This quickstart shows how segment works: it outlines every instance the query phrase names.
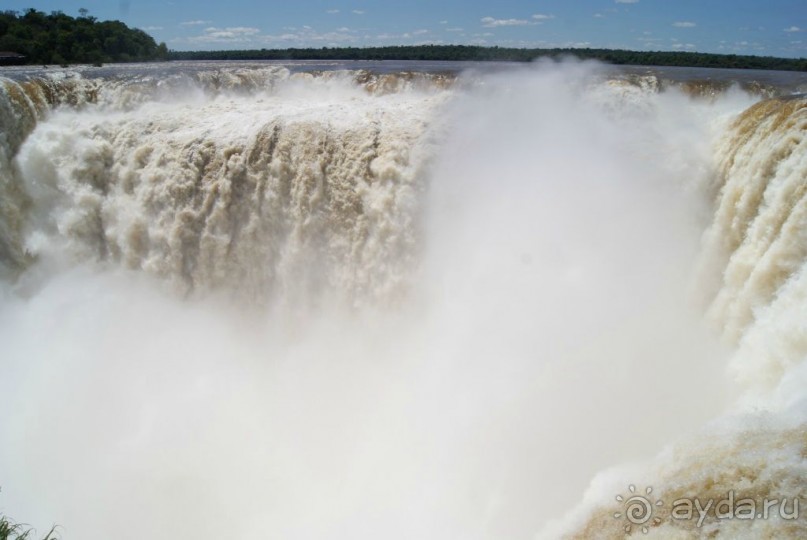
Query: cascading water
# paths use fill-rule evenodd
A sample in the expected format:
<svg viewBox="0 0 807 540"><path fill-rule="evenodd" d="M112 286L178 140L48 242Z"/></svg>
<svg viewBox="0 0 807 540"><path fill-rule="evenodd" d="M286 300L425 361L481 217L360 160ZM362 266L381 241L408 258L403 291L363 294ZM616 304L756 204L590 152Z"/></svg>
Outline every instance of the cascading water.
<svg viewBox="0 0 807 540"><path fill-rule="evenodd" d="M802 95L764 100L740 112L715 143L716 162L714 211L704 236L696 298L708 305L708 319L734 350L727 372L742 393L726 414L710 423L700 434L670 447L647 466L630 471L638 483L641 478L656 487L656 498L667 502L667 508L655 513L660 523L652 531L657 537L802 538L807 531L802 510L807 491L807 403L804 392L807 351L804 310L807 295L806 244L807 128L807 99ZM612 519L613 507L602 506L608 495L623 489L625 469L602 474L593 484L585 503L567 518L566 523L547 530L549 538L564 531L571 537L617 537L624 522ZM715 520L715 509L704 519L671 520L671 502L696 497L703 501L724 502L732 492L741 494L738 498L755 503L742 520L735 516ZM775 501L771 515L764 514L764 501Z"/></svg>
<svg viewBox="0 0 807 540"><path fill-rule="evenodd" d="M64 74L25 81L2 80L0 162L0 330L3 406L0 417L0 510L42 529L58 522L64 538L442 538L623 537L625 522L614 518L614 497L629 482L651 486L662 499L718 496L733 488L754 497L807 497L804 294L807 99L776 97L777 87L747 83L742 87L615 73L595 64L567 62L487 74L333 72L295 73L276 67L217 66L101 78ZM680 538L704 533L735 537L804 536L804 520L673 521L665 509L646 536ZM663 450L654 460L597 473L621 463L636 463Z"/></svg>

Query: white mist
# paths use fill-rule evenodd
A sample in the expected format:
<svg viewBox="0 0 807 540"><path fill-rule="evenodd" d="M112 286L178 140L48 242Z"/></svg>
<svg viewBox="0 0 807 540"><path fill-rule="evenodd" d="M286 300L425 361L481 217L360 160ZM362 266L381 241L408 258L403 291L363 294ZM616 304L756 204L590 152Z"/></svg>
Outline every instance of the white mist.
<svg viewBox="0 0 807 540"><path fill-rule="evenodd" d="M706 212L700 190L709 180L712 123L734 104L697 104L676 93L657 95L603 82L595 65L543 65L494 77L477 77L431 125L444 135L429 168L425 192L408 190L402 195L424 197L407 218L375 224L413 227L419 242L407 297L361 309L315 301L307 308L246 309L214 291L185 301L152 275L99 264L54 264L20 294L5 284L0 320L4 375L0 387L5 403L0 413L0 509L41 529L60 523L65 539L211 538L528 538L575 503L596 471L652 455L668 442L698 429L724 406L723 354L703 327L690 296L690 280ZM62 249L57 230L39 231L43 258ZM324 88L329 99L356 102L358 97ZM400 122L386 102L378 121ZM398 264L379 255L372 264Z"/></svg>

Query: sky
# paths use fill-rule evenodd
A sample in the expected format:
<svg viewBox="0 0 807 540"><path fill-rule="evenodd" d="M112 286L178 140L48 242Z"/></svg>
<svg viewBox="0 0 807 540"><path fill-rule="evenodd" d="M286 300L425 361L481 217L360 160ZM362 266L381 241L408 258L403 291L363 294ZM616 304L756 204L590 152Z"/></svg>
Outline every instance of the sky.
<svg viewBox="0 0 807 540"><path fill-rule="evenodd" d="M379 0L227 0L223 1L189 0L5 0L1 9L22 10L32 7L45 12L59 11L76 16L81 7L100 20L116 19L145 31L174 50L197 50L433 44L471 44L516 47L584 47L644 50L674 50L807 58L807 0L438 0L410 0L404 3Z"/></svg>

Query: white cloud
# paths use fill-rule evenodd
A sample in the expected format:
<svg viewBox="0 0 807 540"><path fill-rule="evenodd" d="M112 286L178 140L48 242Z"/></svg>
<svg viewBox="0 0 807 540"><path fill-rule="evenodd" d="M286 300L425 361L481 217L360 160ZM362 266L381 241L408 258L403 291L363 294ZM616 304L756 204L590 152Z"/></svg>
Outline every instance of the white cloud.
<svg viewBox="0 0 807 540"><path fill-rule="evenodd" d="M189 43L197 45L224 44L237 44L242 47L258 47L267 45L274 46L297 46L302 47L315 46L335 46L346 43L353 43L358 39L354 32L343 28L333 32L320 33L309 26L302 26L299 30L277 34L262 34L259 29L250 27L234 27L220 28L212 27L205 29L204 34L176 41Z"/></svg>
<svg viewBox="0 0 807 540"><path fill-rule="evenodd" d="M352 10L352 13L358 15L364 15L366 12L363 10Z"/></svg>
<svg viewBox="0 0 807 540"><path fill-rule="evenodd" d="M484 27L492 27L515 26L521 26L530 24L529 21L520 19L495 19L492 17L485 17L481 19Z"/></svg>
<svg viewBox="0 0 807 540"><path fill-rule="evenodd" d="M685 49L690 50L695 49L696 45L689 43L684 44L678 43L677 43L673 45L673 48L678 49Z"/></svg>
<svg viewBox="0 0 807 540"><path fill-rule="evenodd" d="M212 22L208 20L192 20L190 21L185 21L180 23L180 25L185 26L194 26L210 24Z"/></svg>
<svg viewBox="0 0 807 540"><path fill-rule="evenodd" d="M399 42L402 40L411 40L429 31L419 30L407 32L401 34L385 33L378 34L374 36L368 35L364 36L365 39L372 39L378 42L389 43L394 43ZM426 38L423 40L412 42L410 44L418 45L433 44L440 44L444 41L430 38Z"/></svg>
<svg viewBox="0 0 807 540"><path fill-rule="evenodd" d="M464 29L460 27L454 27L450 28L446 28L446 31L449 32L460 32L464 31Z"/></svg>
<svg viewBox="0 0 807 540"><path fill-rule="evenodd" d="M152 31L163 30L163 27L161 26L150 26L143 28L143 30L148 31Z"/></svg>
<svg viewBox="0 0 807 540"><path fill-rule="evenodd" d="M541 14L540 13L532 15L532 19L534 19L538 21L543 21L553 19L555 18L554 15Z"/></svg>
<svg viewBox="0 0 807 540"><path fill-rule="evenodd" d="M795 26L791 26L791 27L784 29L784 32L793 33L800 32L803 30L799 27Z"/></svg>
<svg viewBox="0 0 807 540"><path fill-rule="evenodd" d="M422 35L428 33L429 31L425 29L420 29L412 32L410 32L414 35Z"/></svg>
<svg viewBox="0 0 807 540"><path fill-rule="evenodd" d="M205 38L212 41L231 41L236 42L243 41L247 41L261 32L258 28L248 27L231 27L223 28L209 27L204 30L205 34L198 37L203 39Z"/></svg>
<svg viewBox="0 0 807 540"><path fill-rule="evenodd" d="M340 13L340 10L338 9L328 9L330 10L326 10L326 13L331 15Z"/></svg>
<svg viewBox="0 0 807 540"><path fill-rule="evenodd" d="M692 28L697 26L696 23L688 21L680 21L673 23L674 28L675 27L682 28Z"/></svg>
<svg viewBox="0 0 807 540"><path fill-rule="evenodd" d="M605 15L604 15L600 13L596 13L592 16L596 18L605 18Z"/></svg>
<svg viewBox="0 0 807 540"><path fill-rule="evenodd" d="M449 21L445 20L443 20L439 22L439 24L444 25L448 24Z"/></svg>

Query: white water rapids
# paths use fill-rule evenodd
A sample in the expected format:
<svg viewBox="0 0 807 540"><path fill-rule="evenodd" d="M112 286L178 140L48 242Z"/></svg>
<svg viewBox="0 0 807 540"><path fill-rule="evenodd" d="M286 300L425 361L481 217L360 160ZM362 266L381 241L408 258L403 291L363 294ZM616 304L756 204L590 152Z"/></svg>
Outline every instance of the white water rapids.
<svg viewBox="0 0 807 540"><path fill-rule="evenodd" d="M127 80L75 78L24 83L2 80L0 186L0 513L44 530L57 523L64 539L414 539L621 538L625 535L614 497L630 484L651 485L660 498L722 495L732 488L755 497L807 497L807 264L807 100L800 98L764 100L733 86L705 99L674 86L660 90L656 78L615 78L596 64L567 62L450 79L422 74L374 75L357 71L293 75L284 69L227 67L190 76ZM807 524L801 519L675 521L665 516L640 538L688 538L711 533L727 538L805 537Z"/></svg>

